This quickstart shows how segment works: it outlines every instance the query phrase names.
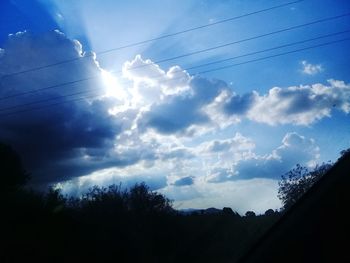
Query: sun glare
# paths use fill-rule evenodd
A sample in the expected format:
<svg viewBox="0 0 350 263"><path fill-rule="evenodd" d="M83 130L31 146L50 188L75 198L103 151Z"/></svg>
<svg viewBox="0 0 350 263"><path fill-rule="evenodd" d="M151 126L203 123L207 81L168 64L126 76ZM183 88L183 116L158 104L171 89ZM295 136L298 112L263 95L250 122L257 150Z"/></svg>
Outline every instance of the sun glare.
<svg viewBox="0 0 350 263"><path fill-rule="evenodd" d="M126 95L122 87L118 82L117 78L115 77L109 72L105 70L102 70L101 73L102 79L105 86L106 96L111 97L115 97L119 99L124 99Z"/></svg>

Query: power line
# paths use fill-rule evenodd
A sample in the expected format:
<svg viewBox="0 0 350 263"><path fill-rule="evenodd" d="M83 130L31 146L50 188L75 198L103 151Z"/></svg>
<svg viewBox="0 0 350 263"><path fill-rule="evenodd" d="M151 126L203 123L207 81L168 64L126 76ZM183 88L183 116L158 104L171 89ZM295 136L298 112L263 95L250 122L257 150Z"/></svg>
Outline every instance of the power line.
<svg viewBox="0 0 350 263"><path fill-rule="evenodd" d="M100 76L99 74L95 74L95 75L88 77L72 81L70 81L46 87L33 90L32 90L25 92L9 95L10 96L1 97L0 100L3 100L12 98L29 94L35 93L41 91L55 88L69 85L81 82L90 80L95 79Z"/></svg>
<svg viewBox="0 0 350 263"><path fill-rule="evenodd" d="M0 111L1 112L23 107L29 106L46 102L53 100L64 99L62 98L70 97L74 96L88 93L93 92L97 92L100 90L95 88L96 89L85 90L68 94L59 96L52 97L27 103L17 105L8 107L6 108L1 108Z"/></svg>
<svg viewBox="0 0 350 263"><path fill-rule="evenodd" d="M146 67L150 65L160 64L166 62L189 56L195 55L206 52L218 49L237 44L250 41L269 36L285 32L304 27L324 22L341 18L345 17L350 15L350 13L340 15L326 18L317 20L307 23L290 27L275 31L255 36L235 41L216 46L184 54L172 57L159 60L153 62L149 64L143 65L138 66L131 68L132 70L141 68ZM122 73L122 71L118 70L120 71L112 71L115 73Z"/></svg>
<svg viewBox="0 0 350 263"><path fill-rule="evenodd" d="M240 55L224 59L211 62L190 67L185 68L178 70L173 71L173 73L191 70L192 69L199 68L211 65L229 61L236 59L245 57L259 54L275 50L287 47L289 47L305 43L329 37L344 34L350 32L350 29L346 30L329 34L327 34L315 37L294 42L265 49L247 53ZM72 93L64 95L53 97L48 98L32 102L17 105L4 108L0 108L0 112L11 110L23 107L34 105L53 100L80 95L86 93L97 92L101 89L93 88L94 89L85 90ZM150 76L150 78L157 79L164 77L158 75L156 76ZM126 83L128 81L125 81L120 84Z"/></svg>
<svg viewBox="0 0 350 263"><path fill-rule="evenodd" d="M27 112L44 109L67 103L72 102L83 100L84 100L88 98L95 98L99 96L100 95L92 95L90 96L86 96L69 100L59 102L42 106L41 107L29 108L31 109L17 111L3 114L0 114L0 118L2 116L6 116L11 115L18 114L22 113Z"/></svg>
<svg viewBox="0 0 350 263"><path fill-rule="evenodd" d="M281 56L285 55L299 52L312 49L319 47L325 46L333 44L339 43L350 40L350 38L346 38L338 40L337 40L320 44L313 46L302 48L295 50L290 51L277 54L265 57L252 60L244 62L233 64L217 68L209 70L203 71L196 73L197 74L202 74L217 71L229 68L246 64L264 60Z"/></svg>
<svg viewBox="0 0 350 263"><path fill-rule="evenodd" d="M350 15L350 13L346 13L340 15L329 17L323 19L319 19L314 21L294 26L275 31L247 38L228 43L221 45L200 50L168 58L155 61L149 64L137 66L127 70L133 70L153 65L162 63L181 58L197 54L206 52L225 47L236 44L258 39L261 38L296 29L316 24L337 19L345 17ZM32 90L20 93L10 95L0 98L2 100L9 99L15 97L35 93L44 90L51 89L59 87L77 83L79 82L86 81L100 77L97 73L96 75L76 80L50 86ZM119 70L117 71L110 71L115 73L119 73L123 72Z"/></svg>
<svg viewBox="0 0 350 263"><path fill-rule="evenodd" d="M263 9L241 15L221 20L215 22L202 25L171 33L154 38L128 44L114 48L109 49L94 53L100 55L132 47L137 46L148 43L167 38L178 35L183 34L197 30L210 27L216 25L221 24L240 19L246 17L269 11L287 6L305 1L306 0L300 0L296 1L293 1ZM90 57L94 56L94 54L89 54L82 57L78 57L65 60L59 62L33 68L5 75L1 79L15 75L26 73L38 70L63 64Z"/></svg>
<svg viewBox="0 0 350 263"><path fill-rule="evenodd" d="M324 43L316 45L298 49L277 54L268 56L239 63L229 65L212 69L195 73L193 76L206 73L222 70L229 68L246 64L252 63L269 59L277 57L295 53L320 47L334 44L339 43L350 40L350 38L345 38L343 39L337 40ZM62 104L72 102L88 99L87 98L99 97L101 95L93 95L91 96L86 96L65 101L59 102L52 104L46 105L39 107L27 109L22 110L8 113L0 114L0 118L2 116L8 116L16 114L38 110L45 108L52 107ZM173 78L175 79L167 80L168 81L172 81L176 79L181 79L179 78Z"/></svg>
<svg viewBox="0 0 350 263"><path fill-rule="evenodd" d="M224 59L206 63L199 65L191 67L186 68L183 70L189 70L193 69L207 66L224 62L239 58L258 54L283 48L288 47L313 41L333 36L344 34L350 32L350 28L349 30L346 30L334 33L324 35L304 40L294 42L274 47L257 51L244 54Z"/></svg>

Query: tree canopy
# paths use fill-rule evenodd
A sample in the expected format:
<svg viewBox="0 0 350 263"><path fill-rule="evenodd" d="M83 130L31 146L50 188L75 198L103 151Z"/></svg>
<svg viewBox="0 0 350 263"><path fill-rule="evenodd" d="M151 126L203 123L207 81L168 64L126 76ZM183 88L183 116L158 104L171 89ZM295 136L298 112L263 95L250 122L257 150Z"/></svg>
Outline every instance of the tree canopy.
<svg viewBox="0 0 350 263"><path fill-rule="evenodd" d="M295 204L299 198L307 192L314 184L316 182L333 166L329 163L327 163L317 166L311 171L306 167L299 164L294 168L282 176L282 178L279 184L278 197L282 202L284 210L288 208Z"/></svg>
<svg viewBox="0 0 350 263"><path fill-rule="evenodd" d="M10 146L6 144L0 143L0 172L1 178L0 183L1 189L6 190L12 190L24 185L29 179L29 175L24 169L20 158L16 151Z"/></svg>

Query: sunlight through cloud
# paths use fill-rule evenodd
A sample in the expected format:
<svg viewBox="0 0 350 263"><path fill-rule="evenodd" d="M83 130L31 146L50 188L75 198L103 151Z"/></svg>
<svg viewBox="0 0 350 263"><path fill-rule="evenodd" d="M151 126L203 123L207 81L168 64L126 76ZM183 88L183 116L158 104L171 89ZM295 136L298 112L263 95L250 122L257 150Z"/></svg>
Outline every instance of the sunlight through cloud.
<svg viewBox="0 0 350 263"><path fill-rule="evenodd" d="M102 69L101 72L101 76L106 90L106 94L104 94L108 97L115 97L121 100L125 100L126 98L126 94L122 87L118 82L117 78L111 73L107 71Z"/></svg>

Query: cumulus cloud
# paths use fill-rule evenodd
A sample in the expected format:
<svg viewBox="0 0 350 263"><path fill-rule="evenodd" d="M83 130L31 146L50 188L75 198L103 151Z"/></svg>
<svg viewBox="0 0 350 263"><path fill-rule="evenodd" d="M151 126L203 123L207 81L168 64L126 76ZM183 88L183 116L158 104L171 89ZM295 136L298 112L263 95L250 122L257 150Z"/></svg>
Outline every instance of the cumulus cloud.
<svg viewBox="0 0 350 263"><path fill-rule="evenodd" d="M172 147L172 148L165 151L163 150L160 154L161 159L163 160L167 160L172 159L170 160L179 159L187 159L194 158L195 156L189 149L182 147Z"/></svg>
<svg viewBox="0 0 350 263"><path fill-rule="evenodd" d="M180 68L182 67L176 66L170 67L168 71L161 69L159 65L156 64L149 59L143 59L139 54L131 61L126 61L123 66L123 76L134 82L134 86L133 97L145 103L155 103L170 95L179 95L190 92L191 90L189 83L191 79L190 75L185 71Z"/></svg>
<svg viewBox="0 0 350 263"><path fill-rule="evenodd" d="M247 113L247 117L254 121L266 123L271 125L282 124L309 125L323 118L331 116L331 112L334 107L346 113L350 113L350 85L344 83L343 81L329 80L329 85L317 84L304 86L283 88L276 87L269 90L268 94L261 96L256 96L253 105Z"/></svg>
<svg viewBox="0 0 350 263"><path fill-rule="evenodd" d="M233 169L235 172L235 177L231 177L231 179L270 178L280 179L281 175L282 175L291 169L297 164L312 166L316 164L319 157L319 152L320 150L313 139L309 139L294 132L285 135L280 146L273 150L270 154L261 156L254 154L248 155L234 165Z"/></svg>
<svg viewBox="0 0 350 263"><path fill-rule="evenodd" d="M313 139L309 139L294 132L290 133L287 133L282 140L282 144L271 152L270 154L262 155L257 155L251 151L241 155L238 159L234 160L229 168L219 168L213 169L206 179L208 183L220 183L222 182L256 178L273 178L278 180L285 173L293 168L297 164L309 166L315 166L319 157L319 152L320 150Z"/></svg>
<svg viewBox="0 0 350 263"><path fill-rule="evenodd" d="M242 95L232 94L232 96L227 96L226 94L226 100L224 104L224 111L228 114L241 115L246 113L253 105L257 96L258 96L256 92L251 92L253 93L247 93Z"/></svg>
<svg viewBox="0 0 350 263"><path fill-rule="evenodd" d="M218 183L214 184L208 183L198 184L195 189L196 191L194 195L193 188L179 187L175 189L182 191L180 200L175 198L174 206L178 208L202 208L215 207L221 209L224 207L231 207L242 215L248 210L252 210L258 213L263 213L268 209L279 209L281 206L281 201L277 198L278 188L278 181L276 180L264 178L254 178L256 179L230 181L223 183Z"/></svg>
<svg viewBox="0 0 350 263"><path fill-rule="evenodd" d="M274 125L281 124L310 125L326 117L331 117L332 109L337 109L347 114L350 112L350 85L342 81L332 79L328 81L328 85L321 84L317 84L301 86L294 86L285 88L275 87L269 90L267 94L261 95L255 91L242 95L238 95L229 91L224 91L219 95L221 103L217 105L217 110L228 116L236 116L239 118L247 118L252 121Z"/></svg>
<svg viewBox="0 0 350 263"><path fill-rule="evenodd" d="M193 185L184 185L180 187L179 186L171 185L168 186L159 190L159 192L166 195L170 199L175 201L175 203L174 207L177 208L182 208L182 206L184 202L190 202L190 200L203 198L205 195L198 187L192 184ZM191 209L192 208L194 207L190 205Z"/></svg>
<svg viewBox="0 0 350 263"><path fill-rule="evenodd" d="M209 176L207 176L207 182L212 183L218 183L228 181L236 179L234 178L235 174L232 168L217 168L219 167L212 169Z"/></svg>
<svg viewBox="0 0 350 263"><path fill-rule="evenodd" d="M1 82L3 87L0 92L1 97L25 92L30 90L37 89L76 80L90 76L96 76L100 70L94 54L84 52L79 41L69 39L61 32L54 30L41 35L36 35L29 32L19 32L9 36L3 47L3 51L0 60L0 72ZM78 90L78 86L73 85L68 87L63 86L43 91L40 95L51 93L63 95L72 88ZM85 82L83 86L90 87L99 84L98 81ZM74 60L69 63L61 64L50 67L45 66L72 59ZM31 69L41 67L41 69L32 71L24 72ZM23 75L15 73L24 71Z"/></svg>
<svg viewBox="0 0 350 263"><path fill-rule="evenodd" d="M330 80L328 85L318 84L306 86L280 88L276 87L261 95L255 91L244 94L237 94L222 81L192 76L178 66L163 69L150 60L144 59L139 55L124 64L122 77L118 78L100 67L96 57L90 53L85 53L79 41L68 39L62 32L52 31L40 36L24 32L12 35L0 51L0 75L1 79L0 98L23 92L92 76L102 76L96 79L32 93L10 100L3 100L1 108L59 96L60 107L49 107L43 110L25 112L21 115L3 115L0 119L0 140L11 144L22 154L26 169L32 172L33 182L45 184L59 182L66 192L79 194L96 184L105 185L122 182L126 187L143 180L154 190L160 190L171 198L184 201L184 206L218 206L220 199L223 206L239 206L239 198L246 200L245 208L255 209L256 198L267 198L267 203L260 203L261 207L276 208L276 178L297 163L312 165L317 161L319 150L314 141L295 133L287 133L280 145L267 155L256 155L254 141L237 132L231 133L226 128L233 127L243 119L272 125L283 124L309 125L331 115L333 108L350 113L350 86L342 81ZM74 92L87 91L93 88L98 97L71 103L64 95ZM15 75L10 74L36 67L54 63L70 58L80 58L71 62ZM106 87L113 94L118 96L106 96ZM129 81L121 85L120 79ZM260 188L262 195L256 194Z"/></svg>
<svg viewBox="0 0 350 263"><path fill-rule="evenodd" d="M301 62L302 66L302 71L304 74L311 75L315 75L323 71L325 71L324 70L321 64L314 64L316 65L307 62L306 60L305 60Z"/></svg>
<svg viewBox="0 0 350 263"><path fill-rule="evenodd" d="M99 78L90 82L83 82L68 86L61 86L54 89L45 89L39 92L16 97L2 101L2 109L9 107L52 98L60 96L59 99L52 101L63 103L56 107L48 107L42 110L29 110L33 107L20 107L16 109L25 111L20 115L6 115L9 111L2 111L0 122L0 140L13 145L22 155L25 167L32 173L32 182L55 182L75 176L90 172L105 166L122 164L123 160L110 158L115 136L121 131L121 122L108 113L108 109L119 101L115 99L101 97L104 93L104 87ZM94 56L89 55L83 52L81 44L77 41L68 39L64 34L58 31L52 31L40 36L25 32L21 32L9 36L9 40L5 43L0 60L0 73L1 78L0 98L36 89L58 84L88 76L100 74L101 70ZM69 102L70 97L63 96L70 92L87 90L93 87L98 96L94 99L88 99L77 102ZM81 58L70 63L49 67L20 74L10 75L17 72L58 62L73 58Z"/></svg>
<svg viewBox="0 0 350 263"><path fill-rule="evenodd" d="M215 153L224 152L231 152L249 150L253 149L255 146L254 142L250 139L246 137L239 133L236 133L232 138L219 140L214 140L203 143L201 146L207 152Z"/></svg>
<svg viewBox="0 0 350 263"><path fill-rule="evenodd" d="M169 96L165 98L161 102L153 104L148 110L144 111L142 116L139 120L138 125L141 129L147 130L148 128L155 129L158 133L169 134L175 133L180 134L185 134L195 125L206 125L210 120L208 114L201 110L203 107L211 103L219 93L222 88L226 85L224 82L216 80L209 80L197 77L190 80L190 85L192 92L183 96Z"/></svg>

